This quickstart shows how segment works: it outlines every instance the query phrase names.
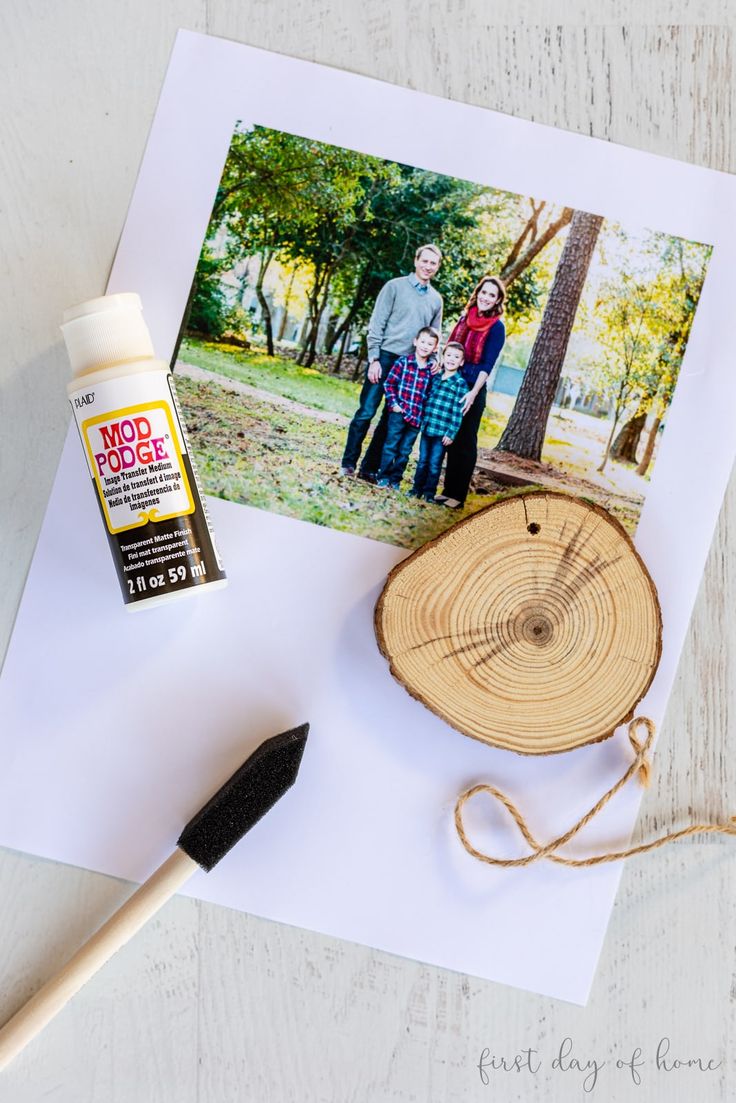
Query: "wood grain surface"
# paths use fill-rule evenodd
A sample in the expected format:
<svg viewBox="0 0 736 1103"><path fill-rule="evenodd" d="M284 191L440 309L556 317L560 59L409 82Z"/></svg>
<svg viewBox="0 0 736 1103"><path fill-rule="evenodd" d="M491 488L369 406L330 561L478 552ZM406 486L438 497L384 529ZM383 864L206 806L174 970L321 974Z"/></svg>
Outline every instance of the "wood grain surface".
<svg viewBox="0 0 736 1103"><path fill-rule="evenodd" d="M608 738L636 712L655 675L662 652L662 620L655 586L628 533L603 507L567 494L535 490L500 498L422 546L392 569L375 608L375 633L392 674L414 698L467 736L522 754L553 754ZM513 694L508 690L513 671Z"/></svg>
<svg viewBox="0 0 736 1103"><path fill-rule="evenodd" d="M736 883L732 842L714 839L679 844L627 865L588 1008L581 1009L201 903L178 898L109 966L0 1079L0 1103L243 1103L402 1101L631 1100L708 1103L736 1097L736 1063L730 1048L736 1022ZM0 269L3 273L0 464L0 533L4 584L0 589L0 641L9 636L69 417L64 390L68 370L57 326L63 307L103 291L176 31L188 27L704 165L734 172L736 7L731 0L551 0L359 0L203 0L24 2L7 0L0 9L0 85L3 107L0 152ZM733 740L736 487L732 480L713 543L636 838L693 817L715 820L736 809L736 763ZM5 851L0 856L0 1012L11 1014L131 891L120 882ZM486 1087L476 1067L483 1049L508 1059L530 1047L546 1060L539 1073L495 1073ZM580 1060L606 1061L592 1093L583 1093L581 1073L551 1069L550 1062L567 1036ZM671 1055L722 1061L718 1071L657 1072L651 1059L661 1037L671 1039ZM637 1046L644 1052L640 1087L614 1062L629 1059Z"/></svg>

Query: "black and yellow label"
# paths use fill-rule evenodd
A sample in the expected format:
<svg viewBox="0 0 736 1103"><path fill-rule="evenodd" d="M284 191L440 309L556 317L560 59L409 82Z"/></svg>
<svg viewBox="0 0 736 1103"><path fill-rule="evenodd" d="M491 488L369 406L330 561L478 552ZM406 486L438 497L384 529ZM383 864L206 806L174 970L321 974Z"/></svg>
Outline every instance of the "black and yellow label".
<svg viewBox="0 0 736 1103"><path fill-rule="evenodd" d="M90 466L109 533L115 534L144 525L194 513L195 502L183 460L171 405L163 399L110 411L83 421L80 427Z"/></svg>

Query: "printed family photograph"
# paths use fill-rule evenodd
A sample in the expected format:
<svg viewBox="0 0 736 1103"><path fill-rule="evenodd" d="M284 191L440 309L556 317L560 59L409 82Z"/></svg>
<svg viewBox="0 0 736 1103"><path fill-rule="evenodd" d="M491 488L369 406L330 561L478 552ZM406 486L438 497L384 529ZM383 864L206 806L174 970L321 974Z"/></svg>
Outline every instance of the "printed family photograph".
<svg viewBox="0 0 736 1103"><path fill-rule="evenodd" d="M536 486L573 493L600 503L634 534L653 474L711 252L710 246L640 227L622 226L596 213L571 208L256 125L237 124L232 138L172 361L193 451L207 494L411 549L513 488Z"/></svg>

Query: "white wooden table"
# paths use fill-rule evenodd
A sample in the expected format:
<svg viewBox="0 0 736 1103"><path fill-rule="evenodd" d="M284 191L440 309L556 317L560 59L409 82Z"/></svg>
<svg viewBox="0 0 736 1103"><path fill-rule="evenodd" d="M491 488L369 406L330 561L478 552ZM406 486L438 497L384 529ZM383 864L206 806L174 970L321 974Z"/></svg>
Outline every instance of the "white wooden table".
<svg viewBox="0 0 736 1103"><path fill-rule="evenodd" d="M736 866L730 839L680 843L627 866L589 1006L581 1009L200 903L178 898L115 959L0 1079L0 1103L195 1103L491 1100L634 1100L707 1103L736 1097L735 1022ZM63 307L103 291L177 27L189 27L728 171L736 170L732 137L736 120L736 9L730 0L356 0L157 0L67 0L67 4L6 0L0 11L2 122L0 201L3 338L1 464L3 585L0 589L0 641L9 636L69 417L64 390L68 369L57 326ZM736 808L733 718L736 486L732 479L657 754L654 786L645 800L640 835L689 818L719 818ZM122 882L0 850L0 1019L7 1017L131 891ZM507 1059L531 1046L546 1059L539 1073L492 1073L485 1087L476 1068L483 1048ZM717 1071L656 1072L652 1056L661 1037L671 1038L670 1055L723 1062ZM580 1073L549 1068L566 1036L580 1061L607 1061L587 1097ZM641 1087L614 1063L642 1047Z"/></svg>

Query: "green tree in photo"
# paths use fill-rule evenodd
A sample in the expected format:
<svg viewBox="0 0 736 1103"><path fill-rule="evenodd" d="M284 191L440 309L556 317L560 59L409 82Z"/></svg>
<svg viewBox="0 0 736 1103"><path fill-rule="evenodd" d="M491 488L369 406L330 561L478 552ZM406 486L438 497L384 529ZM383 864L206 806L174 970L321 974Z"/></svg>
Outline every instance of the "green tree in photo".
<svg viewBox="0 0 736 1103"><path fill-rule="evenodd" d="M652 376L657 370L655 335L658 305L653 285L624 274L613 283L603 284L597 305L598 337L601 354L594 380L600 390L611 398L613 405L613 419L603 456L597 470L602 473L606 466L622 413L635 396L643 398L656 384ZM645 419L647 410L641 411Z"/></svg>
<svg viewBox="0 0 736 1103"><path fill-rule="evenodd" d="M228 325L230 310L222 285L223 260L214 256L209 247L205 245L200 256L192 291L188 315L188 329L216 340L223 335Z"/></svg>
<svg viewBox="0 0 736 1103"><path fill-rule="evenodd" d="M614 418L607 447L598 469L605 470L608 458L637 465L637 475L647 474L662 421L672 399L703 282L710 248L654 234L650 246L657 264L647 280L622 274L615 284L601 287L597 312L600 348L607 352L594 374L597 383L614 400ZM650 415L652 422L641 459L637 461L640 440ZM615 435L621 414L628 406L631 414Z"/></svg>
<svg viewBox="0 0 736 1103"><path fill-rule="evenodd" d="M438 245L446 256L441 273L454 263L451 241L453 235L468 235L474 232L476 217L471 205L479 190L478 186L407 166L397 166L400 176L373 193L367 215L358 221L333 282L333 303L341 317L326 341L326 351L331 352L338 340L345 340L349 328L365 331L376 297L384 283L393 277L413 270L415 252L419 246L431 241ZM435 281L440 291L445 290L440 279Z"/></svg>
<svg viewBox="0 0 736 1103"><path fill-rule="evenodd" d="M446 258L435 283L445 298L447 319L458 317L473 286L486 271L500 272L509 282L509 316L528 316L538 309L540 294L547 289L538 264L541 252L571 217L571 212L465 181L258 126L238 129L233 138L210 221L205 248L213 257L217 242L232 264L255 256L257 265L254 288L260 307L268 353L274 355L274 334L265 282L272 263L307 266L313 275L308 295L308 315L300 361L309 367L315 359L322 318L329 307L332 319L325 335L325 352L339 348L337 371L349 333L364 329L380 286L395 275L411 270L416 247L428 241L438 243Z"/></svg>
<svg viewBox="0 0 736 1103"><path fill-rule="evenodd" d="M274 259L311 264L312 281L308 296L310 324L304 351L307 365L314 359L318 327L328 299L331 280L349 246L356 222L368 215L369 198L381 185L382 181L396 174L396 166L359 153L266 128L256 127L236 131L227 160L207 234L208 242L225 237L231 259L258 256L258 272L255 288L265 325L268 353L273 356L273 336L269 306L263 288L269 265Z"/></svg>

